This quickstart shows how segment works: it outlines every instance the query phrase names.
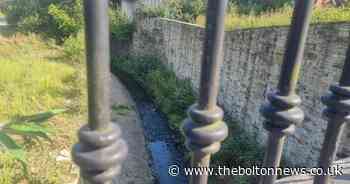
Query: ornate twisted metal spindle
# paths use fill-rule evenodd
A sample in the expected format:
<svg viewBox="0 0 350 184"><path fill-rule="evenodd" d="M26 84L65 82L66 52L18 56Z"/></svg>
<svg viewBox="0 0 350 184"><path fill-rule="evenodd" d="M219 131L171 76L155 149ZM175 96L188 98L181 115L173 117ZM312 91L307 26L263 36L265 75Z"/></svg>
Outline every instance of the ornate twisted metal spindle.
<svg viewBox="0 0 350 184"><path fill-rule="evenodd" d="M73 147L73 158L76 164L80 166L82 179L84 184L109 184L115 176L119 174L121 167L121 162L125 157L127 153L127 148L125 142L120 138L121 132L117 125L110 123L110 64L109 31L108 6L108 0L84 0L86 39L87 61L88 87L89 115L89 124L81 128L78 135L80 142Z"/></svg>
<svg viewBox="0 0 350 184"><path fill-rule="evenodd" d="M312 10L313 0L298 0L296 3L293 15L292 24L288 39L283 63L277 92L268 95L269 104L262 106L261 111L262 115L266 118L265 129L269 131L268 146L263 166L270 168L275 168L279 167L285 140L286 136L294 133L296 127L301 125L304 118L304 115L302 111L298 106L300 105L301 101L300 97L296 94L295 89L297 84L299 72L303 57L304 48ZM259 183L262 184L274 184L277 178L277 175L269 175L267 176L261 176Z"/></svg>
<svg viewBox="0 0 350 184"><path fill-rule="evenodd" d="M183 128L185 134L187 138L186 145L192 152L192 167L209 167L210 160L210 156L218 151L219 151L221 142L227 137L228 131L227 125L223 121L223 112L221 108L217 106L217 96L218 92L220 67L222 60L222 56L224 33L224 17L227 4L227 0L208 0L207 14L206 37L204 44L204 49L202 58L201 77L200 86L199 103L189 108L188 112L189 118L184 121ZM199 175L190 177L190 184L206 184L208 179L208 175Z"/></svg>
<svg viewBox="0 0 350 184"><path fill-rule="evenodd" d="M332 92L328 95L323 97L322 102L328 107L323 111L324 116L328 119L328 126L323 145L319 161L319 165L326 173L331 166L336 156L340 138L344 129L345 125L350 119L350 56L350 44L349 46L346 59L341 77L339 84L330 86L330 91ZM324 184L331 183L332 179L330 175L320 175L315 177L314 184Z"/></svg>

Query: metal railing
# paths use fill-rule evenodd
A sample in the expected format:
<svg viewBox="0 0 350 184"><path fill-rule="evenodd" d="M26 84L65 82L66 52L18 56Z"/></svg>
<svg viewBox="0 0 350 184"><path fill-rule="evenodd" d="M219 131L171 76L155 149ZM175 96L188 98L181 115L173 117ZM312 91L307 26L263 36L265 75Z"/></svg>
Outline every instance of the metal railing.
<svg viewBox="0 0 350 184"><path fill-rule="evenodd" d="M73 159L80 167L83 184L109 184L119 174L122 162L127 154L127 146L121 138L121 132L117 125L110 123L109 85L110 79L109 63L110 58L109 53L108 0L84 0L87 56L89 104L89 123L79 131L79 142L73 149ZM227 0L208 0L207 11L206 32L203 49L199 97L199 101L188 109L188 117L184 122L182 127L187 140L186 145L192 153L192 167L209 167L211 155L219 151L221 143L228 135L228 127L223 121L223 110L217 106L217 98L219 86L220 67L223 59L224 19ZM281 69L281 74L276 92L268 95L268 104L262 106L261 113L266 119L264 126L269 132L268 145L264 160L263 167L274 168L279 167L285 140L287 136L294 133L296 128L301 126L304 116L303 111L298 107L301 103L301 99L296 93L297 84L300 68L302 64L304 48L312 11L313 0L298 0L295 5L291 27L286 46L286 51ZM331 166L336 154L339 139L344 128L345 122L349 120L350 104L350 45L349 49L341 78L339 84L330 87L331 94L322 98L323 103L328 106L324 113L329 120L327 131L319 162L319 166L325 169ZM206 184L208 180L208 175L193 175L190 179L190 184ZM259 184L274 184L277 179L277 175L266 175L259 178ZM332 178L328 176L319 176L314 178L314 184L323 184L330 183Z"/></svg>
<svg viewBox="0 0 350 184"><path fill-rule="evenodd" d="M204 55L202 57L200 88L199 99L198 103L189 108L188 113L189 118L183 123L183 129L186 136L186 144L188 148L192 153L192 167L209 167L210 160L210 156L220 150L220 142L226 138L228 134L228 127L223 121L223 112L221 108L217 106L217 98L219 86L220 67L222 62L223 56L224 26L224 17L227 4L227 0L209 0L207 9L206 32L203 50ZM208 175L195 175L190 178L190 184L206 184L208 179Z"/></svg>
<svg viewBox="0 0 350 184"><path fill-rule="evenodd" d="M127 147L125 142L121 138L121 131L117 125L111 122L110 105L110 47L108 9L109 0L84 0L85 26L86 44L88 91L88 108L89 120L88 125L82 127L78 133L79 139L79 143L74 146L73 151L73 160L80 167L81 179L80 183L89 184L110 184L115 177L120 173L122 160L127 156Z"/></svg>
<svg viewBox="0 0 350 184"><path fill-rule="evenodd" d="M339 144L339 141L346 124L350 119L350 44L349 46L346 58L341 76L339 83L330 87L331 94L323 97L322 101L327 107L324 111L324 115L328 120L328 125L319 161L319 167L325 170L331 167L335 159ZM314 184L326 184L332 182L331 176L327 175L321 175L314 178Z"/></svg>
<svg viewBox="0 0 350 184"><path fill-rule="evenodd" d="M269 104L262 107L261 112L266 119L264 126L269 132L268 144L263 165L264 168L275 168L279 167L283 149L283 146L287 135L294 134L296 127L300 126L304 118L304 112L298 107L301 103L301 99L295 92L298 80L300 68L302 64L305 43L312 10L313 0L300 0L296 2L294 10L291 28L289 34L286 46L286 51L281 70L280 79L278 85L278 90L274 93L268 95ZM277 175L267 175L260 178L259 184L274 184L277 178Z"/></svg>

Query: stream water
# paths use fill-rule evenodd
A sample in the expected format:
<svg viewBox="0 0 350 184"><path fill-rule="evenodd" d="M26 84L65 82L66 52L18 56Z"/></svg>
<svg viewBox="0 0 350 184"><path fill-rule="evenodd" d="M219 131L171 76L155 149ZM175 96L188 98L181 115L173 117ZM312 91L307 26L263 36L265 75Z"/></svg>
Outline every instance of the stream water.
<svg viewBox="0 0 350 184"><path fill-rule="evenodd" d="M129 91L133 97L135 101L137 109L140 115L142 122L144 131L144 135L146 139L147 148L149 152L152 159L150 164L152 168L153 174L156 179L156 184L187 184L188 180L186 176L182 173L177 176L171 176L169 173L169 167L173 168L177 166L181 170L186 165L183 153L178 147L176 141L175 141L178 136L169 128L167 119L155 106L145 93L143 89L133 81L131 81L126 77L118 76Z"/></svg>

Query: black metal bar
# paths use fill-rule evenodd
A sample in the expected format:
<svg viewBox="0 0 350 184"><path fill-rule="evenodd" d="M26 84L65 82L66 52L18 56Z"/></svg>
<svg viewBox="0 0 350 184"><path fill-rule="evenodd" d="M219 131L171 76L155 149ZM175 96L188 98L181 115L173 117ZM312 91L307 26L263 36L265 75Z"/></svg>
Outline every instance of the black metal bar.
<svg viewBox="0 0 350 184"><path fill-rule="evenodd" d="M121 167L121 161L126 157L127 149L125 142L121 138L121 132L118 126L110 122L110 58L108 4L108 0L84 0L85 23L87 62L88 93L89 117L89 121L88 125L82 127L79 132L79 143L74 146L72 154L74 162L80 166L82 181L85 184L109 184L119 174Z"/></svg>
<svg viewBox="0 0 350 184"><path fill-rule="evenodd" d="M224 17L227 4L227 0L208 0L207 15L206 34L203 51L201 71L200 92L198 105L196 104L191 107L188 112L189 118L184 121L183 129L187 139L186 142L187 147L192 151L192 167L209 167L211 154L213 154L220 150L220 142L226 138L228 133L228 126L222 121L223 117L223 110L217 106L217 97L219 85L219 74L223 56L224 24ZM191 184L206 184L209 176L205 174L203 175L195 175L191 176L190 181Z"/></svg>
<svg viewBox="0 0 350 184"><path fill-rule="evenodd" d="M331 94L323 97L322 101L327 107L324 111L324 115L328 120L328 125L319 161L319 167L326 171L331 167L336 155L339 145L339 141L341 136L347 121L348 123L350 116L350 44L349 46L342 74L338 85L334 85L330 87ZM331 172L326 175L320 175L316 176L314 180L314 184L327 184L332 182Z"/></svg>
<svg viewBox="0 0 350 184"><path fill-rule="evenodd" d="M274 168L279 167L283 149L283 146L287 135L294 133L296 127L300 126L304 118L304 115L302 111L298 106L300 105L301 101L300 97L296 94L295 90L303 57L304 47L306 41L307 33L311 17L313 0L302 0L297 1L294 9L292 23L286 46L286 52L284 56L284 61L282 65L280 78L278 86L278 92L268 95L269 104L262 107L261 112L266 119L265 125L265 129L269 131L268 147L265 156L263 167ZM259 184L274 184L277 178L277 175L266 175L260 177Z"/></svg>

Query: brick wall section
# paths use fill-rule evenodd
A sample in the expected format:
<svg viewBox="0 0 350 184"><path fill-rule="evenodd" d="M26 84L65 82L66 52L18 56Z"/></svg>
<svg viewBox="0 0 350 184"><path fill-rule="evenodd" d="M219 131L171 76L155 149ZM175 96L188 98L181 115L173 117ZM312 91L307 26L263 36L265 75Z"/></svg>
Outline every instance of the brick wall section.
<svg viewBox="0 0 350 184"><path fill-rule="evenodd" d="M288 29L287 27L276 27L272 28L250 29L227 32L225 38L224 61L222 69L219 103L230 117L237 122L249 133L264 145L268 134L263 128L263 119L259 113L259 109L262 103L266 102L266 93L276 88L283 56ZM303 128L298 129L295 135L287 140L284 154L289 162L293 165L304 166L314 166L317 162L327 123L322 118L321 113L324 108L320 101L320 97L326 93L331 83L338 81L345 56L346 49L349 42L350 23L339 23L337 24L314 25L310 28L298 90L303 101L302 108L306 114L306 117ZM173 70L179 78L186 78L191 80L194 89L198 90L200 71L200 60L202 53L202 42L204 38L204 29L198 26L167 19L155 18L150 18L137 21L137 30L134 34L132 48L133 54L141 56L149 55L160 57L166 66ZM342 140L342 146L339 155L350 156L350 132L348 127Z"/></svg>

